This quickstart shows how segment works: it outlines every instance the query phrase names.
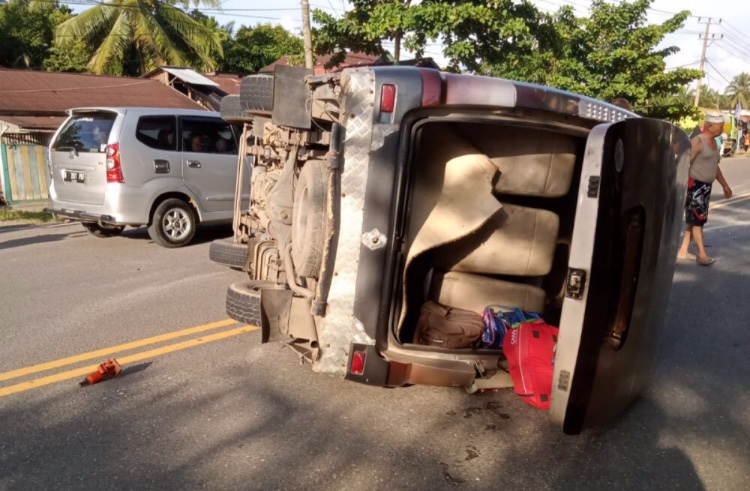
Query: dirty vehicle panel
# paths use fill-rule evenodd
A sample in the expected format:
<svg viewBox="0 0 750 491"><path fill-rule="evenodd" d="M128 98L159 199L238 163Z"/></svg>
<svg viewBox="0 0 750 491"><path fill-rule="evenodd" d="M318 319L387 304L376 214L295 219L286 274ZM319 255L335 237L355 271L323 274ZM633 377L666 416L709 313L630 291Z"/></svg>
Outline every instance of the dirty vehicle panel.
<svg viewBox="0 0 750 491"><path fill-rule="evenodd" d="M414 383L465 387L470 391L513 386L501 349L440 349L414 343L419 305L428 300L479 312L489 304L502 304L540 313L560 330L552 398L551 416L571 433L620 413L646 383L653 339L663 318L674 266L681 201L688 146L687 136L667 123L639 118L608 104L552 89L498 79L444 74L424 68L350 68L340 74L318 77L276 72L290 97L275 97L272 118L259 114L252 129L252 202L237 218L238 233L251 251L246 269L251 281L229 287L227 313L240 320L258 319L265 341L284 341L316 370L364 383L397 386Z"/></svg>

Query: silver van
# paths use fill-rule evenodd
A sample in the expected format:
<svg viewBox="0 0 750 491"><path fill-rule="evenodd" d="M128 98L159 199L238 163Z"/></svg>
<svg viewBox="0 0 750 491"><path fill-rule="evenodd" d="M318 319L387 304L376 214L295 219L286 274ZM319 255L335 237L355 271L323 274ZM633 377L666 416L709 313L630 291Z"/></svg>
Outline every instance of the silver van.
<svg viewBox="0 0 750 491"><path fill-rule="evenodd" d="M179 247L187 244L193 239L198 223L228 222L232 219L237 163L238 132L215 112L156 108L123 108L98 107L72 109L68 118L56 132L49 148L50 196L50 210L55 216L81 221L87 231L97 237L118 236L126 226L147 226L150 237L158 244L165 247Z"/></svg>
<svg viewBox="0 0 750 491"><path fill-rule="evenodd" d="M425 344L418 335L422 307L431 302L481 315L488 306L502 306L537 313L551 326L559 327L549 394L551 419L569 433L606 422L621 413L646 388L655 354L656 337L664 321L675 265L691 142L682 130L664 121L640 117L608 103L553 88L500 79L445 73L416 67L359 67L317 77L297 67L277 67L275 72L272 107L259 112L251 99L245 103L258 126L263 123L263 136L247 151L253 158L252 200L235 219L235 237L248 247L246 278L227 287L226 307L229 317L261 328L260 342L282 342L315 370L364 384L393 387L421 384L464 388L470 392L516 387L504 349L473 344L454 349Z"/></svg>

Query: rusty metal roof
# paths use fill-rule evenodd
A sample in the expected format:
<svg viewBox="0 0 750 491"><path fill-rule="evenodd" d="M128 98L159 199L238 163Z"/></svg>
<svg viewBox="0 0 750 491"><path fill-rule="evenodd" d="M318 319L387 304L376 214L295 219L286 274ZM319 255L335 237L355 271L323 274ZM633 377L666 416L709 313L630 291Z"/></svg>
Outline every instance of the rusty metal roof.
<svg viewBox="0 0 750 491"><path fill-rule="evenodd" d="M22 128L29 130L56 130L63 122L66 118L62 116L0 116L0 122L4 122Z"/></svg>
<svg viewBox="0 0 750 491"><path fill-rule="evenodd" d="M21 116L64 115L67 109L84 106L131 107L153 107L191 109L203 109L199 105L177 91L155 80L136 78L99 76L93 75L22 70L1 70L0 75L0 115Z"/></svg>
<svg viewBox="0 0 750 491"><path fill-rule="evenodd" d="M216 75L205 75L206 77L215 82L219 85L220 89L228 95L238 95L240 92L240 83L241 79L238 75L224 74L218 74Z"/></svg>

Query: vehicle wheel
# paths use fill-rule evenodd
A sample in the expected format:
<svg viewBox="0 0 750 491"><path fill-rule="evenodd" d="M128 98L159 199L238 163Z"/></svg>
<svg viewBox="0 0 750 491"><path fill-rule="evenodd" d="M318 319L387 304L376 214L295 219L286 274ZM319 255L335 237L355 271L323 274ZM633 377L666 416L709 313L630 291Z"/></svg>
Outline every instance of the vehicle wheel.
<svg viewBox="0 0 750 491"><path fill-rule="evenodd" d="M270 113L273 108L273 93L274 77L266 75L250 75L241 79L240 95L241 107L246 111L265 113Z"/></svg>
<svg viewBox="0 0 750 491"><path fill-rule="evenodd" d="M149 235L154 242L161 246L169 248L174 248L183 246L187 244L193 239L196 229L196 217L195 213L189 204L180 199L174 198L169 198L160 203L154 211L151 222L148 227L148 231Z"/></svg>
<svg viewBox="0 0 750 491"><path fill-rule="evenodd" d="M326 222L326 170L324 161L308 161L304 166L299 176L295 192L292 231L292 256L296 272L299 276L316 278L321 267L324 244L324 233Z"/></svg>
<svg viewBox="0 0 750 491"><path fill-rule="evenodd" d="M83 222L82 224L86 231L93 236L100 238L106 238L113 237L117 236L121 234L125 227L124 226L120 226L105 224L101 224L93 222Z"/></svg>
<svg viewBox="0 0 750 491"><path fill-rule="evenodd" d="M238 124L242 124L253 120L252 116L247 114L242 107L239 95L227 95L221 99L221 104L220 109L222 118L229 123Z"/></svg>
<svg viewBox="0 0 750 491"><path fill-rule="evenodd" d="M239 243L235 243L231 237L227 239L219 239L212 242L209 249L209 259L217 263L236 269L243 270L246 264L249 251L247 244Z"/></svg>
<svg viewBox="0 0 750 491"><path fill-rule="evenodd" d="M283 289L283 286L270 281L246 281L234 282L228 287L226 298L226 311L228 316L233 319L246 324L261 327L261 319L260 294L262 289Z"/></svg>

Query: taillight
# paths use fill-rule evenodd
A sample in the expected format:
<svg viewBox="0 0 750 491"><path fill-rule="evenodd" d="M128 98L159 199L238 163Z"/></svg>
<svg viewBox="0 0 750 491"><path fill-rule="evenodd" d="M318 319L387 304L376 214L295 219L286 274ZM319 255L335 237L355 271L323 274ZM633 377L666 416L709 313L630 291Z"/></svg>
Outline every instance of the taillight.
<svg viewBox="0 0 750 491"><path fill-rule="evenodd" d="M396 93L396 86L391 84L383 84L381 90L381 98L380 111L383 113L392 113L395 107Z"/></svg>
<svg viewBox="0 0 750 491"><path fill-rule="evenodd" d="M356 375L362 375L364 371L364 367L366 359L366 351L355 351L352 353L352 357L350 373Z"/></svg>
<svg viewBox="0 0 750 491"><path fill-rule="evenodd" d="M106 168L107 182L112 183L122 183L124 182L120 160L119 145L118 143L114 143L106 146Z"/></svg>

